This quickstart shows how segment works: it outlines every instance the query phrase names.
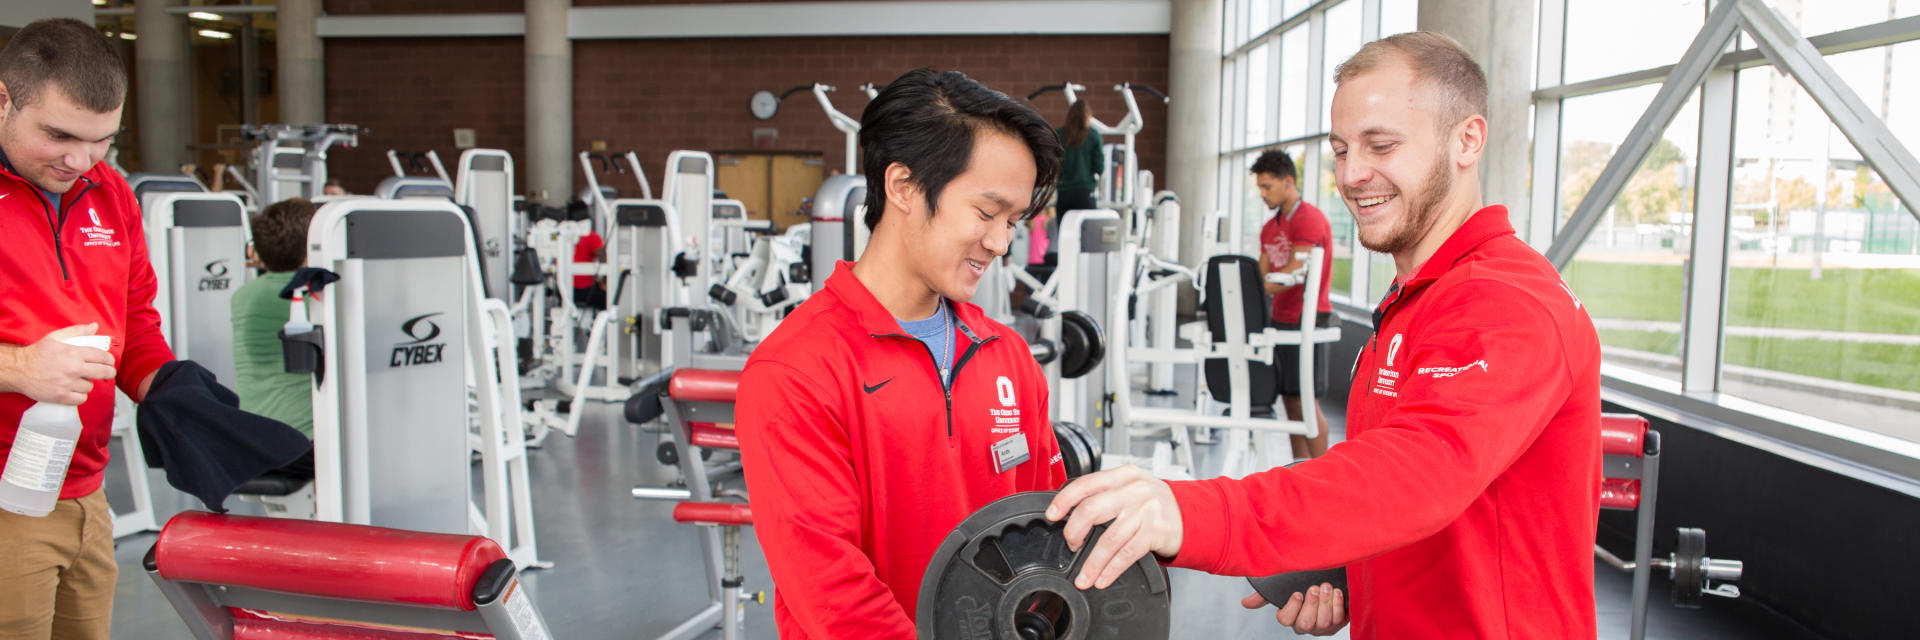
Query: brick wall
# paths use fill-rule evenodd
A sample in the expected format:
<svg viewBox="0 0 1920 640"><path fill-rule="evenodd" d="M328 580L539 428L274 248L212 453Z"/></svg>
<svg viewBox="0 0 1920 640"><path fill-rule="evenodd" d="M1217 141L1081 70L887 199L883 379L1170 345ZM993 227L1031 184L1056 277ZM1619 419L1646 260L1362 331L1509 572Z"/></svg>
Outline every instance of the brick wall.
<svg viewBox="0 0 1920 640"><path fill-rule="evenodd" d="M865 82L884 83L920 65L961 70L991 87L1020 98L1040 86L1070 80L1085 84L1095 116L1114 124L1125 112L1111 86L1125 80L1166 89L1168 44L1166 36L1009 36L600 40L574 42L575 149L585 149L592 140L606 141L609 151L636 150L656 187L667 154L674 149L740 150L753 148L754 128L778 128L777 150L820 151L830 168L844 165L843 134L834 129L809 94L795 94L769 122L751 117L747 104L752 93L820 82L841 87L832 97L841 110L857 118L868 100L854 88ZM384 150L436 148L449 163L455 157L450 130L456 127L476 128L480 145L507 149L524 164L524 64L521 41L513 38L390 40L334 39L326 44L328 119L372 128L364 149L338 151L331 169L353 192L367 192L387 173ZM1156 102L1142 101L1147 128L1138 141L1141 165L1164 180L1166 107ZM1064 118L1065 100L1056 91L1036 100L1035 107L1053 123Z"/></svg>
<svg viewBox="0 0 1920 640"><path fill-rule="evenodd" d="M525 51L519 38L431 38L427 39L333 39L325 44L326 117L328 122L354 124L371 129L356 149L335 148L329 155L329 174L352 193L371 194L380 180L392 174L384 155L388 149L411 151L437 150L451 174L459 154L453 140L453 128L473 128L478 146L505 149L515 157L517 171L525 161Z"/></svg>

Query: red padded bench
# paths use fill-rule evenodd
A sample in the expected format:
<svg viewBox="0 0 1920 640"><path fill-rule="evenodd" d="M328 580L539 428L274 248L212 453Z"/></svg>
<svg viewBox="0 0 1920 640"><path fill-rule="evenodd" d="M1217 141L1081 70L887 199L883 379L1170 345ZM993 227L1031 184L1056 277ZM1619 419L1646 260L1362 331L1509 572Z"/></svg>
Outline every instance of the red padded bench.
<svg viewBox="0 0 1920 640"><path fill-rule="evenodd" d="M529 594L519 588L515 564L495 542L483 537L418 532L350 524L226 515L189 511L172 518L144 559L145 569L199 640L262 638L458 638L543 639L551 637Z"/></svg>
<svg viewBox="0 0 1920 640"><path fill-rule="evenodd" d="M1632 414L1601 414L1601 443L1604 461L1599 501L1601 509L1636 511L1636 528L1632 569L1633 575L1632 617L1629 629L1630 640L1640 640L1644 635L1648 591L1652 567L1652 544L1660 451L1660 433L1650 430L1647 418ZM1596 555L1618 566L1618 558L1596 543Z"/></svg>
<svg viewBox="0 0 1920 640"><path fill-rule="evenodd" d="M726 638L739 637L744 627L743 601L764 602L763 594L745 594L739 559L740 527L753 525L750 506L744 503L716 501L702 449L739 450L739 440L734 429L719 425L733 423L740 378L740 371L676 368L660 399L663 412L675 440L683 445L677 460L690 499L677 501L671 515L676 522L703 526L701 539L708 572L709 603L661 638L665 639L693 638L718 625Z"/></svg>

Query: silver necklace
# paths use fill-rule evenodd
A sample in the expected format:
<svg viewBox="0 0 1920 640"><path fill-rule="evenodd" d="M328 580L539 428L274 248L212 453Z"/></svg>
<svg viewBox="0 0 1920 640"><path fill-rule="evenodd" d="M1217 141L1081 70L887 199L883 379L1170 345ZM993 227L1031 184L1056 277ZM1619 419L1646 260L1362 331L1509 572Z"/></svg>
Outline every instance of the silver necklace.
<svg viewBox="0 0 1920 640"><path fill-rule="evenodd" d="M949 374L952 357L951 351L952 317L947 313L943 295L937 307L937 311L943 317L943 333L942 352L949 354L948 365L941 367L940 372L943 383L949 381Z"/></svg>

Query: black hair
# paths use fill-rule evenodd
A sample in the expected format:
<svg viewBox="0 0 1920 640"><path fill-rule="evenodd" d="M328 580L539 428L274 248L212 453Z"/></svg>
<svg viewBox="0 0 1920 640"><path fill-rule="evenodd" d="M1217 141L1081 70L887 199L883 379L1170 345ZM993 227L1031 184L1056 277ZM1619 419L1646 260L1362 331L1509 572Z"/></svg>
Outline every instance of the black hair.
<svg viewBox="0 0 1920 640"><path fill-rule="evenodd" d="M867 186L865 223L870 230L876 228L882 216L886 195L886 168L897 162L909 168L913 182L921 188L931 209L946 186L968 167L977 131L990 127L1023 140L1033 155L1036 173L1031 203L1023 216L1031 216L1049 204L1059 175L1062 152L1055 129L1031 108L956 71L939 71L923 68L906 73L885 87L863 112L859 140Z"/></svg>
<svg viewBox="0 0 1920 640"><path fill-rule="evenodd" d="M4 83L13 110L17 111L34 102L48 86L55 87L77 105L95 113L107 113L123 106L128 83L124 62L113 44L94 27L78 20L62 18L37 20L14 33L0 53L0 83Z"/></svg>
<svg viewBox="0 0 1920 640"><path fill-rule="evenodd" d="M1298 177L1294 161L1287 153L1277 150L1267 150L1257 157L1249 171L1256 174L1267 174L1280 178L1291 178L1297 181Z"/></svg>

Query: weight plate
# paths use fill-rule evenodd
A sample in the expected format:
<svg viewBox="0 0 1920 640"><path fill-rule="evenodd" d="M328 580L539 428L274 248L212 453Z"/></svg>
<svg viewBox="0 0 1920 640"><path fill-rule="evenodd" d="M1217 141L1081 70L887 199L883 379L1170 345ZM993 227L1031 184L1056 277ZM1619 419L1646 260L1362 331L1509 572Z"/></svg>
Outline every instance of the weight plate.
<svg viewBox="0 0 1920 640"><path fill-rule="evenodd" d="M1347 576L1344 566L1325 570L1292 572L1261 578L1249 578L1249 582L1258 593L1276 606L1284 606L1295 592L1304 595L1309 588L1325 583L1330 583L1336 588L1348 595Z"/></svg>
<svg viewBox="0 0 1920 640"><path fill-rule="evenodd" d="M1076 478L1084 473L1085 467L1076 435L1067 424L1056 422L1053 425L1054 434L1062 457L1062 463L1066 474L1069 480Z"/></svg>
<svg viewBox="0 0 1920 640"><path fill-rule="evenodd" d="M1103 446L1098 438L1088 426L1078 423L1069 423L1076 433L1084 443L1086 447L1086 459L1088 463L1086 468L1091 472L1102 469L1101 462L1103 451Z"/></svg>
<svg viewBox="0 0 1920 640"><path fill-rule="evenodd" d="M1088 443L1084 439L1081 427L1076 423L1066 423L1069 437L1076 449L1079 457L1079 473L1069 477L1069 480L1092 473L1099 470Z"/></svg>
<svg viewBox="0 0 1920 640"><path fill-rule="evenodd" d="M1099 324L1091 315L1078 311L1068 311L1061 314L1063 351L1061 375L1068 379L1084 376L1098 366L1104 358L1104 337Z"/></svg>
<svg viewBox="0 0 1920 640"><path fill-rule="evenodd" d="M1040 640L1107 640L1162 639L1170 636L1170 590L1165 571L1151 555L1144 556L1107 589L1079 590L1072 585L1087 554L1106 527L1094 527L1080 553L1069 551L1063 532L1064 522L1048 522L1043 514L1056 492L1018 493L988 504L961 522L937 548L923 580L917 603L917 637L921 640Z"/></svg>
<svg viewBox="0 0 1920 640"><path fill-rule="evenodd" d="M1684 608L1699 608L1704 598L1705 580L1705 533L1703 529L1682 527L1677 529L1676 551L1673 556L1674 565L1673 576L1674 583L1672 597L1674 606Z"/></svg>

